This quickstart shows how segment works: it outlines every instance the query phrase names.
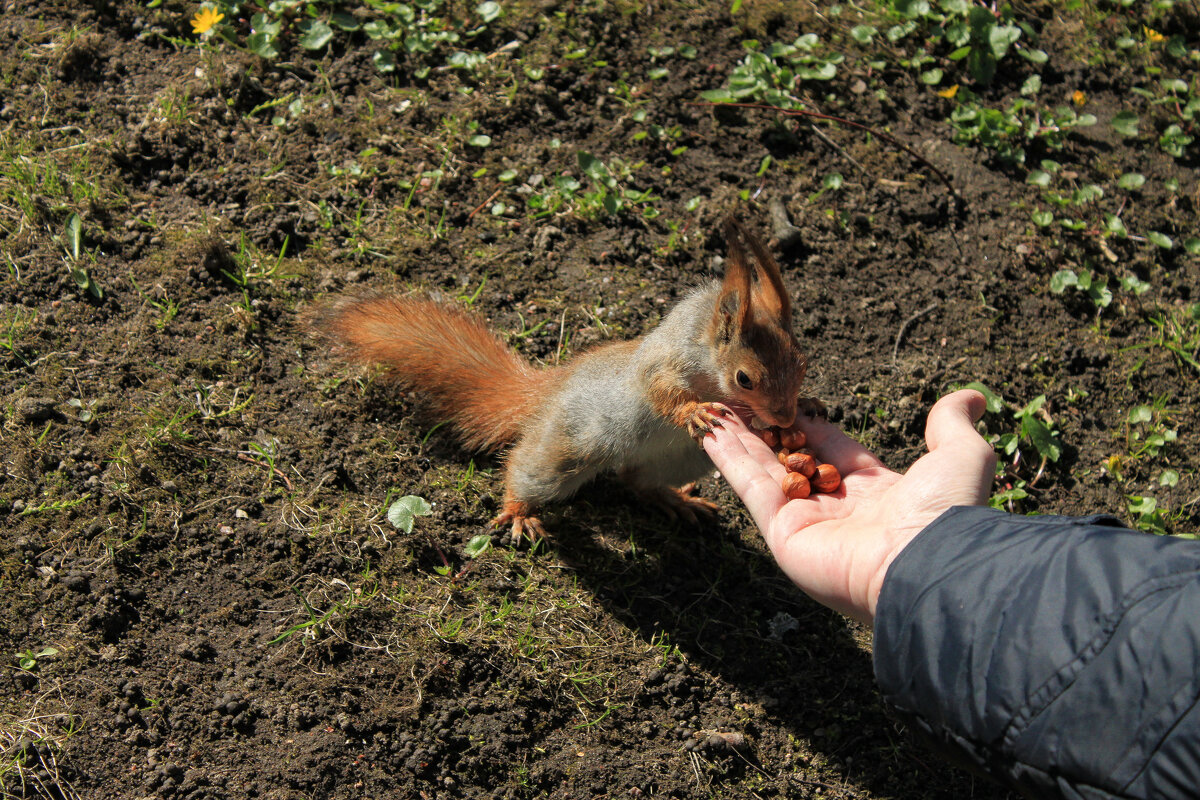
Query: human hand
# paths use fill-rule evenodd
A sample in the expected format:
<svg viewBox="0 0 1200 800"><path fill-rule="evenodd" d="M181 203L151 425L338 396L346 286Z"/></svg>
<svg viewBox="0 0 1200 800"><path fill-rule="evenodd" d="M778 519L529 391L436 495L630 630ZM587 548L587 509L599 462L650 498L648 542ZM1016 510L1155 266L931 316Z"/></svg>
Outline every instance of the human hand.
<svg viewBox="0 0 1200 800"><path fill-rule="evenodd" d="M807 499L788 501L780 487L785 468L761 438L732 414L702 440L704 448L751 513L779 565L793 582L819 602L868 623L873 621L877 599L887 570L896 556L922 529L951 506L984 504L992 484L996 455L973 427L985 410L985 397L972 390L962 390L941 398L928 413L925 436L929 452L918 460L902 475L888 469L879 459L827 421L801 416L797 423L807 436L809 446L823 461L833 464L842 475L842 486L832 494L814 494Z"/></svg>

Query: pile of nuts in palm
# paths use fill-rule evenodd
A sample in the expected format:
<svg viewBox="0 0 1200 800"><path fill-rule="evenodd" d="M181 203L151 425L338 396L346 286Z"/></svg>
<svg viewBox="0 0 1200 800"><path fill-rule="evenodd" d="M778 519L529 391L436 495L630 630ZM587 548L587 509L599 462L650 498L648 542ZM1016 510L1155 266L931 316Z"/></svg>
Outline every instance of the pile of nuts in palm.
<svg viewBox="0 0 1200 800"><path fill-rule="evenodd" d="M782 482L783 493L790 499L805 499L813 492L828 493L836 491L841 483L840 473L833 465L819 462L806 446L807 441L804 433L795 429L766 429L759 432L765 443L777 452L780 463L788 470Z"/></svg>

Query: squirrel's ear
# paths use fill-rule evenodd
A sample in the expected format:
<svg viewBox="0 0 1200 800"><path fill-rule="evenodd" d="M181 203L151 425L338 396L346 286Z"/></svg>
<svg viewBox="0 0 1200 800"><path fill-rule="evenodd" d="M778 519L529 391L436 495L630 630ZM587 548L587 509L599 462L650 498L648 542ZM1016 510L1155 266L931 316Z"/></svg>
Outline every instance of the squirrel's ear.
<svg viewBox="0 0 1200 800"><path fill-rule="evenodd" d="M736 332L744 330L748 324L751 307L751 273L739 235L736 221L729 217L724 226L728 250L723 281L715 311L717 318L717 325L722 341L730 341Z"/></svg>
<svg viewBox="0 0 1200 800"><path fill-rule="evenodd" d="M762 242L742 226L735 222L752 253L756 262L756 286L755 299L761 308L777 318L786 329L791 327L791 313L790 300L777 263Z"/></svg>

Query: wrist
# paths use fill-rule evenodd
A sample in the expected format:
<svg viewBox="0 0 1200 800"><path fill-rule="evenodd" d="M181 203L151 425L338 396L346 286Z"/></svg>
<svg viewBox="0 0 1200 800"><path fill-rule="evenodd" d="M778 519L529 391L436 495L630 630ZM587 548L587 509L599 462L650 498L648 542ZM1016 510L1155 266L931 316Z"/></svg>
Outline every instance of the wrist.
<svg viewBox="0 0 1200 800"><path fill-rule="evenodd" d="M865 581L865 596L862 604L868 617L867 621L873 624L880 594L892 565L901 552L924 530L930 520L914 524L882 526L881 549L870 574Z"/></svg>

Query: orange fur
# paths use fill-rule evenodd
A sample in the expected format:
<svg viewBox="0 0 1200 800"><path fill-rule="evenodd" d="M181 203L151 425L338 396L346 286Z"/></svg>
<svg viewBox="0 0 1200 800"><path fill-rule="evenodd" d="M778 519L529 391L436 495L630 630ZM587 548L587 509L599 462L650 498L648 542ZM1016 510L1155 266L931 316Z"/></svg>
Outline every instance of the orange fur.
<svg viewBox="0 0 1200 800"><path fill-rule="evenodd" d="M536 369L499 340L484 324L462 309L423 299L386 297L345 300L320 314L315 324L359 362L386 365L394 382L425 395L435 413L451 421L467 448L492 450L516 440L525 421L548 393L552 393L560 379L557 371Z"/></svg>

